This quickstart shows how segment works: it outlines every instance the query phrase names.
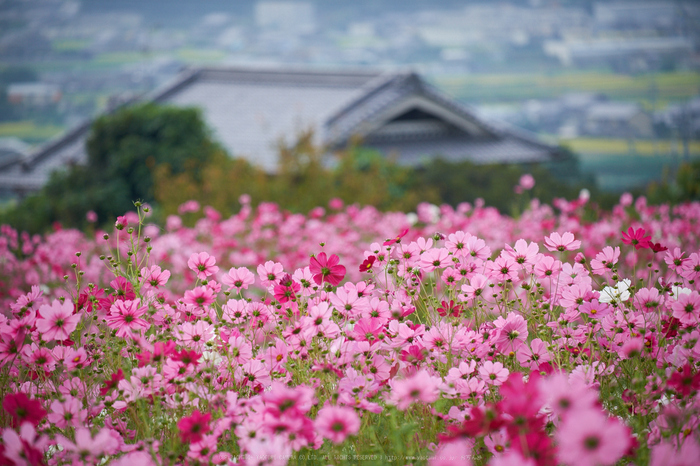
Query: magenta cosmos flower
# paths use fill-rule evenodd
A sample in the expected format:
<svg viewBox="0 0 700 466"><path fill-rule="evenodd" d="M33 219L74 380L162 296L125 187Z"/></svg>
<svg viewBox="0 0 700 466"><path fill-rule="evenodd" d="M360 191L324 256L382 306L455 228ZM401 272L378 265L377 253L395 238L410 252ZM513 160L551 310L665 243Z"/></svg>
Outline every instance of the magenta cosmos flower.
<svg viewBox="0 0 700 466"><path fill-rule="evenodd" d="M633 245L637 249L645 248L649 248L652 246L651 239L651 235L644 236L646 232L642 227L634 230L631 226L626 233L623 230L622 235L622 243L629 245Z"/></svg>
<svg viewBox="0 0 700 466"><path fill-rule="evenodd" d="M211 417L210 413L203 414L196 410L194 410L191 416L182 418L177 424L180 434L181 439L183 443L188 443L190 442L195 443L200 441L206 433L210 431L209 422Z"/></svg>
<svg viewBox="0 0 700 466"><path fill-rule="evenodd" d="M327 258L326 252L322 252L316 256L311 256L309 269L313 275L313 279L318 285L322 285L325 281L336 287L345 276L346 272L346 268L339 264L339 257L334 254Z"/></svg>
<svg viewBox="0 0 700 466"><path fill-rule="evenodd" d="M13 424L18 425L27 422L35 426L39 424L48 413L43 409L39 400L31 399L23 392L13 393L9 394L4 398L2 405L4 409L13 419Z"/></svg>
<svg viewBox="0 0 700 466"><path fill-rule="evenodd" d="M81 317L77 314L73 315L74 308L73 303L67 300L63 302L55 300L51 305L42 305L39 309L39 313L41 317L36 323L37 330L42 334L42 339L45 341L57 340L61 341L69 339L70 335L76 328Z"/></svg>

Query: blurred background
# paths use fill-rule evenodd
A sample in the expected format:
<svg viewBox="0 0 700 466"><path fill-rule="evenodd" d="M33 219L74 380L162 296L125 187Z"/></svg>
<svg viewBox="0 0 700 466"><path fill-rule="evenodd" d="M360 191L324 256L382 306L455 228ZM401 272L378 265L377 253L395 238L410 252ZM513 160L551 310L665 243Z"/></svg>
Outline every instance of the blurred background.
<svg viewBox="0 0 700 466"><path fill-rule="evenodd" d="M0 155L24 153L123 102L164 85L186 67L206 65L269 66L295 65L323 69L365 68L385 70L410 69L453 98L472 106L481 118L504 121L535 134L540 140L565 147L578 158L579 169L603 191L645 190L649 183L672 175L682 163L700 159L700 1L673 1L511 0L507 1L407 0L312 0L298 1L234 0L0 0Z"/></svg>

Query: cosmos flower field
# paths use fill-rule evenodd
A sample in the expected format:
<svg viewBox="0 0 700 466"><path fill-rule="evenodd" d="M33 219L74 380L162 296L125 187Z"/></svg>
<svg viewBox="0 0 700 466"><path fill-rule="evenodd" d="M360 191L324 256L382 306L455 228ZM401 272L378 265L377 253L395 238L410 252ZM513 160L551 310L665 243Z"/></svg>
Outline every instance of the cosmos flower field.
<svg viewBox="0 0 700 466"><path fill-rule="evenodd" d="M34 238L3 225L0 232L0 394L2 399L0 465L116 465L281 464L581 465L697 465L700 454L700 330L700 203L654 206L625 194L611 212L588 216L585 198L542 206L536 200L516 219L477 203L438 207L422 203L414 214L385 213L335 200L304 215L287 213L270 203L253 208L243 196L241 211L229 218L191 201L161 227L150 223L148 207L141 205L118 219L113 230L86 234L65 228ZM184 226L189 218L199 218L193 227Z"/></svg>

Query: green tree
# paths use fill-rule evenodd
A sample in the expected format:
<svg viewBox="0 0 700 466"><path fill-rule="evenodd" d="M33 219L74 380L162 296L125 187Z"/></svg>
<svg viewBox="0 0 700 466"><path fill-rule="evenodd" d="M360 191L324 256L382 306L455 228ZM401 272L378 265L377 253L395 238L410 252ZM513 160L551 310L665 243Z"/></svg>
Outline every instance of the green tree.
<svg viewBox="0 0 700 466"><path fill-rule="evenodd" d="M159 166L166 166L171 174L187 172L196 180L201 178L203 167L220 149L212 140L198 110L146 104L123 108L112 114L100 117L93 125L86 144L87 164L54 174L46 186L37 194L26 199L8 212L0 220L7 222L18 228L34 232L45 230L54 222L77 227L85 226L85 214L92 209L103 222L112 221L117 216L133 208L134 199L152 203L157 199L154 190L153 171Z"/></svg>

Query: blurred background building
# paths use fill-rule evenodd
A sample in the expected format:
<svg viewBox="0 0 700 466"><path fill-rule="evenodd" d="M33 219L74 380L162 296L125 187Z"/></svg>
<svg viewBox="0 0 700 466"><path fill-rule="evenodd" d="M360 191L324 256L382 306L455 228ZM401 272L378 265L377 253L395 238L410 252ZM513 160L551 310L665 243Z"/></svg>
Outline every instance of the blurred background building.
<svg viewBox="0 0 700 466"><path fill-rule="evenodd" d="M562 145L578 155L582 171L591 174L604 189L623 190L644 185L684 161L700 158L700 2L687 0L669 1L519 0L502 1L338 0L277 1L113 0L0 0L0 135L21 153L37 153L45 144L114 107L160 88L189 66L250 67L257 69L362 70L393 72L412 70L452 99L471 106L483 121L504 122L529 132L547 144Z"/></svg>

